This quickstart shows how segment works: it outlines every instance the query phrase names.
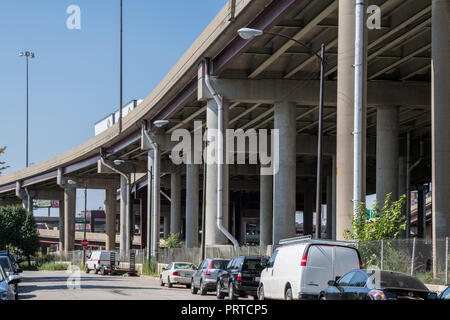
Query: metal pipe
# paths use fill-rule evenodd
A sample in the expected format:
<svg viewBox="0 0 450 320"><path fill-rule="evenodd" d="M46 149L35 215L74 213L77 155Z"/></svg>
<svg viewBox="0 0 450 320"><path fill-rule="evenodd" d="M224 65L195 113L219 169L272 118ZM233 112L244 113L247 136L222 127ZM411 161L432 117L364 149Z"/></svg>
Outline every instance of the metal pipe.
<svg viewBox="0 0 450 320"><path fill-rule="evenodd" d="M213 87L210 81L209 66L209 61L205 59L204 63L205 69L205 83L208 89L216 102L218 109L218 128L217 151L217 160L218 158L217 168L217 226L220 231L232 242L237 252L239 249L239 244L237 240L229 233L223 225L223 164L224 160L223 135L224 130L223 125L223 97L218 94Z"/></svg>
<svg viewBox="0 0 450 320"><path fill-rule="evenodd" d="M354 165L353 198L353 209L355 214L362 200L362 135L363 91L363 79L364 69L363 65L364 49L364 45L363 41L364 37L364 0L356 0L355 17L356 15L355 48L355 77L354 100Z"/></svg>
<svg viewBox="0 0 450 320"><path fill-rule="evenodd" d="M29 166L29 58L27 54L26 59L26 168L30 167Z"/></svg>
<svg viewBox="0 0 450 320"><path fill-rule="evenodd" d="M202 227L201 248L201 260L203 261L205 258L206 252L205 247L205 221L206 215L205 217L206 209L206 194L207 164L206 166L207 160L207 153L205 153L205 159L203 167L203 188L202 193L203 193L202 214ZM207 139L205 139L204 144L204 150L206 150L207 146ZM207 137L207 128L205 128L205 132L204 136Z"/></svg>

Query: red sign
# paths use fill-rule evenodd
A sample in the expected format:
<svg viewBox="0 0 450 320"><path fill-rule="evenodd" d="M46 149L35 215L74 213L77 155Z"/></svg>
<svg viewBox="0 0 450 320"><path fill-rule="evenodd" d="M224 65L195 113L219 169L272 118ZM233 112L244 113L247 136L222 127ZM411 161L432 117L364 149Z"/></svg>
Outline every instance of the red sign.
<svg viewBox="0 0 450 320"><path fill-rule="evenodd" d="M82 240L81 244L82 244L83 247L87 247L89 244L87 240Z"/></svg>

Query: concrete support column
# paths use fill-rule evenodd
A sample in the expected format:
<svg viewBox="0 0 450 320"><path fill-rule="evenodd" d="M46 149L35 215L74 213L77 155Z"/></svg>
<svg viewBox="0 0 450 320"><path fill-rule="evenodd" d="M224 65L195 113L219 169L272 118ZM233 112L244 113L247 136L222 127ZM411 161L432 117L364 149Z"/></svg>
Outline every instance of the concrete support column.
<svg viewBox="0 0 450 320"><path fill-rule="evenodd" d="M309 190L307 190L304 194L304 200L303 221L303 225L304 235L313 235L313 215L315 199L314 197L313 186L310 186Z"/></svg>
<svg viewBox="0 0 450 320"><path fill-rule="evenodd" d="M273 175L260 175L260 245L272 245L273 221Z"/></svg>
<svg viewBox="0 0 450 320"><path fill-rule="evenodd" d="M441 241L450 235L450 146L449 142L450 138L450 92L449 88L450 76L450 2L443 0L432 0L432 186L433 220L432 224L433 236L433 273L435 277L438 272L442 270L445 260L445 241Z"/></svg>
<svg viewBox="0 0 450 320"><path fill-rule="evenodd" d="M76 188L65 188L64 191L64 251L67 255L67 253L74 250L75 234L75 224L76 202Z"/></svg>
<svg viewBox="0 0 450 320"><path fill-rule="evenodd" d="M105 244L106 250L111 251L115 251L116 235L116 190L113 188L107 188L105 194L105 200L104 205L105 203L106 227L106 239Z"/></svg>
<svg viewBox="0 0 450 320"><path fill-rule="evenodd" d="M336 184L337 178L336 171L337 173L336 164L336 157L334 154L332 157L332 222L331 239L336 240L336 210Z"/></svg>
<svg viewBox="0 0 450 320"><path fill-rule="evenodd" d="M164 239L167 239L169 237L170 231L170 217L171 216L167 215L163 217L163 225Z"/></svg>
<svg viewBox="0 0 450 320"><path fill-rule="evenodd" d="M417 187L417 196L418 200L417 207L417 236L420 240L425 238L425 231L426 223L425 225L426 218L425 216L426 212L425 208L426 204L426 202L424 190L424 186L420 183Z"/></svg>
<svg viewBox="0 0 450 320"><path fill-rule="evenodd" d="M336 157L337 165L337 178L336 201L337 214L336 229L336 237L339 241L344 239L344 231L352 229L353 197L353 148L354 108L354 76L355 50L355 1L339 0L338 57L337 98L337 153ZM364 85L363 102L363 126L362 179L363 201L365 194L365 173L366 127L367 129L366 120L367 92L366 85ZM365 68L365 78L367 78L367 68ZM367 47L365 51L367 55Z"/></svg>
<svg viewBox="0 0 450 320"><path fill-rule="evenodd" d="M187 171L186 172L186 237L185 242L187 248L191 248L198 247L199 227L199 164L188 164L186 167Z"/></svg>
<svg viewBox="0 0 450 320"><path fill-rule="evenodd" d="M399 111L397 107L380 107L377 108L377 136L376 159L376 194L380 207L383 207L386 195L391 193L391 201L395 201L399 198L398 194L399 158Z"/></svg>
<svg viewBox="0 0 450 320"><path fill-rule="evenodd" d="M152 167L152 188L147 192L151 192L151 223L151 253L152 257L158 257L159 250L160 232L161 221L160 220L161 215L160 210L160 203L161 199L160 188L160 166L161 162L160 153L159 147L157 147L148 153L148 165ZM164 235L166 232L166 228L164 228ZM148 181L149 186L151 181Z"/></svg>
<svg viewBox="0 0 450 320"><path fill-rule="evenodd" d="M121 175L120 182L120 256L124 257L128 256L130 248L130 202L129 187L127 179Z"/></svg>
<svg viewBox="0 0 450 320"><path fill-rule="evenodd" d="M64 244L64 226L65 222L64 216L65 218L64 209L65 204L64 200L60 200L59 203L59 251L61 254L64 250L65 249Z"/></svg>
<svg viewBox="0 0 450 320"><path fill-rule="evenodd" d="M296 200L296 104L293 102L276 102L274 108L275 115L274 122L274 127L279 133L279 140L275 139L273 151L278 153L278 157L275 157L275 163L274 168L279 172L274 172L273 193L274 191L273 202L273 244L278 244L281 239L293 237L296 233L295 228Z"/></svg>
<svg viewBox="0 0 450 320"><path fill-rule="evenodd" d="M181 175L178 173L171 173L171 190L170 195L171 199L170 210L171 221L170 228L170 233L173 234L177 234L177 233L181 234Z"/></svg>
<svg viewBox="0 0 450 320"><path fill-rule="evenodd" d="M213 161L212 159L216 159L216 139L218 136L217 130L218 126L218 119L217 115L218 109L217 105L214 100L209 100L207 103L207 126L208 130L207 135L208 144L207 151L207 162L206 201L205 236L205 241L206 245L212 245L227 244L228 240L217 227L217 161ZM224 164L223 167L223 223L224 227L228 229L229 211L229 199L228 166ZM228 110L229 104L224 101L224 114L223 118L224 122L223 127L225 131L228 128ZM225 162L226 154L225 132L224 133L224 155L223 164Z"/></svg>
<svg viewBox="0 0 450 320"><path fill-rule="evenodd" d="M406 172L407 168L406 163L406 157L402 156L400 156L398 162L398 193L399 197L406 195Z"/></svg>

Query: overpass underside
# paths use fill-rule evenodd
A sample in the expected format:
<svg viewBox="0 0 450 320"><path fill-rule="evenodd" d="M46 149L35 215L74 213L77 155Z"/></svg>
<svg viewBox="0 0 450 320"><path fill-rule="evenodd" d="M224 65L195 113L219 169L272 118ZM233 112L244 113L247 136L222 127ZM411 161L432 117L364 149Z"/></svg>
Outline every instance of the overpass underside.
<svg viewBox="0 0 450 320"><path fill-rule="evenodd" d="M353 160L355 16L354 1L313 0L237 1L234 18L226 6L193 46L149 97L124 120L124 132L119 134L117 126L73 151L29 170L0 178L0 191L6 202L18 197L27 201L25 188L33 199L54 199L65 200L61 214L61 242L66 250L73 249L75 188L106 189L107 236L106 247L112 249L116 233L113 217L120 210L120 246L123 253L131 247L131 230L140 229L142 247L147 245L147 221L151 222L151 253L157 255L160 227L166 236L170 233L181 233L188 247L199 246L204 184L206 201L205 238L207 245L229 244L217 227L217 164L174 164L171 151L176 143L170 139L182 129L192 137L208 128L207 139L213 141L211 132L218 127L218 106L205 85L205 58L209 58L213 86L224 99L224 128L250 130L278 130L279 139L272 144L280 156L274 162L278 168L273 175L260 174L268 169L260 164L248 164L252 156L251 149L242 153L247 164L225 164L223 172L223 225L242 242L245 237L245 221L260 226L260 243L271 244L296 235L295 212L304 211L303 233L312 235L316 180L319 86L319 66L307 49L283 37L267 34L252 40L241 40L235 32L242 27L261 28L270 33L279 33L305 43L316 53L325 42L327 59L324 105L324 169L322 197L327 208L327 221L323 236L341 240L345 231L351 228L353 205ZM363 169L362 182L364 194L375 194L381 203L389 192L395 201L407 191L407 172L410 171L409 190L422 190L432 181L432 236L434 241L450 236L450 95L449 0L374 0L367 3L381 7L381 24L379 29L366 29L364 42L363 145ZM151 123L162 118L171 121L163 128L157 128ZM136 172L141 175L128 186L127 179ZM423 229L417 228L410 235L423 237ZM118 167L113 160L128 160ZM194 121L201 121L200 129L195 130ZM425 213L417 217L425 222ZM131 201L134 209L126 210ZM435 253L442 249L435 244ZM414 170L408 170L417 161Z"/></svg>

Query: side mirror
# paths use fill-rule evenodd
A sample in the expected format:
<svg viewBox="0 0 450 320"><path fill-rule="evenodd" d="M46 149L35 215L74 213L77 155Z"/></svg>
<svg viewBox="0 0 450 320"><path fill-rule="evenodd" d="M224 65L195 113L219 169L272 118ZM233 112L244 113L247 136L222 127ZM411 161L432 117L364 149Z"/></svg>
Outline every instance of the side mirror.
<svg viewBox="0 0 450 320"><path fill-rule="evenodd" d="M437 293L433 292L430 292L428 295L428 300L437 300L438 298L438 297Z"/></svg>
<svg viewBox="0 0 450 320"><path fill-rule="evenodd" d="M22 277L15 275L11 275L10 277L9 275L8 283L9 285L16 284L20 283L22 281Z"/></svg>
<svg viewBox="0 0 450 320"><path fill-rule="evenodd" d="M332 287L336 286L336 281L332 280L331 280L329 281L328 282L328 286Z"/></svg>
<svg viewBox="0 0 450 320"><path fill-rule="evenodd" d="M338 282L341 277L342 276L336 276L335 278L335 282Z"/></svg>

